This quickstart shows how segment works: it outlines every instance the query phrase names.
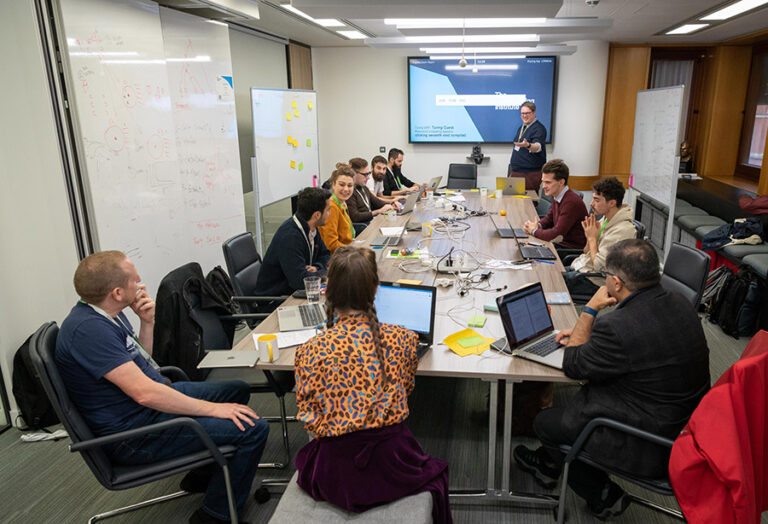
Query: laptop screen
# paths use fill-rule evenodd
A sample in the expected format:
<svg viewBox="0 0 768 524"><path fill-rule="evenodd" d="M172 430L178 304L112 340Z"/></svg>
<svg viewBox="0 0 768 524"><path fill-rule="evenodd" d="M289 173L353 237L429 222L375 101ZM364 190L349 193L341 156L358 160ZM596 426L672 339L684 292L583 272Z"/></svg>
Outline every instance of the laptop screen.
<svg viewBox="0 0 768 524"><path fill-rule="evenodd" d="M502 320L510 347L514 347L527 342L553 330L553 325L541 284L535 283L501 297L497 301Z"/></svg>
<svg viewBox="0 0 768 524"><path fill-rule="evenodd" d="M436 288L428 286L422 286L384 282L380 282L375 299L375 306L379 322L398 325L417 333L420 339L431 344L433 336L436 296Z"/></svg>

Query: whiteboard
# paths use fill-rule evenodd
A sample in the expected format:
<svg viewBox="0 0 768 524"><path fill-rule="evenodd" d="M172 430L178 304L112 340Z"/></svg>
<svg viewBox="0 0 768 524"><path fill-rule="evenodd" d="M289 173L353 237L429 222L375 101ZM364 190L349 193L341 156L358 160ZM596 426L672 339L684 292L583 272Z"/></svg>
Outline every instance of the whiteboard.
<svg viewBox="0 0 768 524"><path fill-rule="evenodd" d="M223 263L221 241L245 230L245 224L227 28L189 15L161 8L151 1L123 0L59 0L71 105L79 141L77 145L86 180L88 207L98 249L117 249L125 252L135 263L150 292L155 295L161 279L171 270L190 261L199 261L204 271Z"/></svg>
<svg viewBox="0 0 768 524"><path fill-rule="evenodd" d="M637 98L631 166L630 186L671 208L674 204L679 166L679 152L684 85L671 87L638 91Z"/></svg>
<svg viewBox="0 0 768 524"><path fill-rule="evenodd" d="M300 189L310 186L320 186L320 181L316 92L304 90L251 88L251 100L253 119L256 183L254 191L257 196L257 205L261 207L296 194Z"/></svg>

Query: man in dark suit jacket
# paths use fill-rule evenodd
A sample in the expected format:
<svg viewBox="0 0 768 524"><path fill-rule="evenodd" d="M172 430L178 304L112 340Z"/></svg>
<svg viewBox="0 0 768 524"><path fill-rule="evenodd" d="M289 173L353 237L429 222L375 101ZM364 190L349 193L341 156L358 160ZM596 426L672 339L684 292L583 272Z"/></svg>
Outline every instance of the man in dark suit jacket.
<svg viewBox="0 0 768 524"><path fill-rule="evenodd" d="M526 221L523 226L526 233L540 239L556 243L556 247L571 249L583 249L586 244L586 238L581 223L588 215L586 205L580 196L568 188L569 168L562 159L554 159L547 162L542 168L542 184L547 195L552 197L552 204L546 216L537 222L531 221Z"/></svg>
<svg viewBox="0 0 768 524"><path fill-rule="evenodd" d="M544 125L536 119L536 104L531 101L525 101L520 108L520 113L523 124L516 131L514 141L514 149L511 155L507 175L514 177L524 177L526 181L526 190L533 190L538 191L542 176L542 167L546 162L546 151L545 146L547 131Z"/></svg>
<svg viewBox="0 0 768 524"><path fill-rule="evenodd" d="M403 155L403 151L396 148L391 148L388 154L387 172L384 179L384 185L383 194L386 196L396 196L406 194L419 189L419 185L411 181L402 173Z"/></svg>
<svg viewBox="0 0 768 524"><path fill-rule="evenodd" d="M554 487L560 474L562 455L557 446L561 444L572 444L589 421L597 417L607 417L674 440L710 386L708 348L700 321L693 307L680 295L667 291L660 285L659 264L655 249L645 240L629 239L620 241L609 250L606 260L606 285L600 288L584 308L575 327L558 333L559 341L567 343L562 370L570 378L590 381L563 407L555 407L541 412L534 421L534 430L544 445L534 451L519 445L514 452L515 460L522 469L533 474L538 482L546 487ZM669 449L610 430L601 429L589 439L586 450L594 460L608 466L641 476L662 477L666 475L669 458ZM622 513L630 503L627 494L601 470L577 460L571 465L568 485L587 501L590 511L601 519ZM616 309L596 318L597 312L614 304Z"/></svg>

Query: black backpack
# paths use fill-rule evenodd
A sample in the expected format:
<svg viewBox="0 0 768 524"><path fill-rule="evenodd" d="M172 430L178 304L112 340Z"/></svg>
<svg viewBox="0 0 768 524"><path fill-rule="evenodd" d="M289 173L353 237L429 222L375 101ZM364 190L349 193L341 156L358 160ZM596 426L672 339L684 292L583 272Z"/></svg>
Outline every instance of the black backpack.
<svg viewBox="0 0 768 524"><path fill-rule="evenodd" d="M235 295L231 281L228 275L221 266L216 266L206 275L205 279L220 302L225 305L231 314L236 314L241 312L238 303L231 298Z"/></svg>
<svg viewBox="0 0 768 524"><path fill-rule="evenodd" d="M13 362L12 385L12 390L24 421L29 429L38 430L58 423L59 420L43 388L42 384L31 360L30 351L31 335L15 354Z"/></svg>
<svg viewBox="0 0 768 524"><path fill-rule="evenodd" d="M754 274L750 271L742 269L736 273L729 275L710 312L709 321L719 324L723 332L736 338L739 336L739 317L751 283L756 279Z"/></svg>

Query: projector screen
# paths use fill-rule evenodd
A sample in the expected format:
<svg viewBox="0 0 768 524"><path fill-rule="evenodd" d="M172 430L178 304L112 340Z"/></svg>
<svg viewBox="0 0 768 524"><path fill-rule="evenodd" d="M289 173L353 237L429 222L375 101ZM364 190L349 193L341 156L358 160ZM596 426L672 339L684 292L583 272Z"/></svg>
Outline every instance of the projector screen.
<svg viewBox="0 0 768 524"><path fill-rule="evenodd" d="M475 59L468 54L466 67L462 68L458 65L458 59L438 60L422 57L408 57L409 121L409 143L512 143L515 139L514 133L522 123L520 117L520 104L530 99L536 103L536 117L547 129L547 144L553 140L551 136L554 117L556 57L541 57L498 59Z"/></svg>

